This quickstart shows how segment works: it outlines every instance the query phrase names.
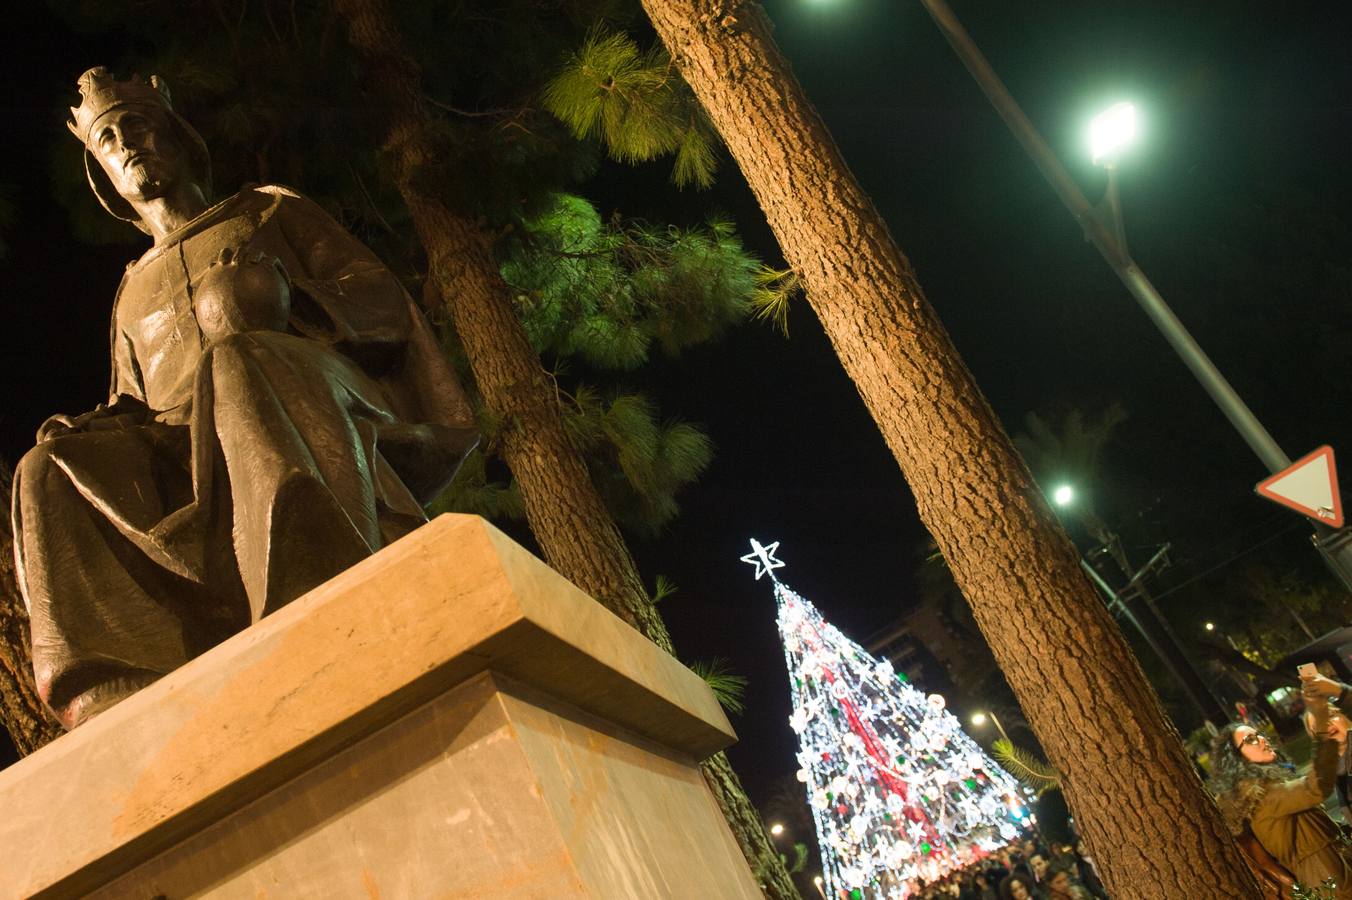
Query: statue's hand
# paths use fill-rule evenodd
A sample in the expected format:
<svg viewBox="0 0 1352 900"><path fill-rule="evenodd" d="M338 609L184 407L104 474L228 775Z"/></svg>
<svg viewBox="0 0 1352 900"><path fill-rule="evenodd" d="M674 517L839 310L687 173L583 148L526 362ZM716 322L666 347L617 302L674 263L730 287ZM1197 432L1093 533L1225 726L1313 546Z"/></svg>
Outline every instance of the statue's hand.
<svg viewBox="0 0 1352 900"><path fill-rule="evenodd" d="M228 247L223 249L194 286L194 311L199 325L208 341L213 342L235 333L259 330L285 331L290 313L290 279L282 262L277 258L261 251Z"/></svg>
<svg viewBox="0 0 1352 900"><path fill-rule="evenodd" d="M124 395L120 395L110 404L101 404L92 411L76 415L57 414L47 419L38 429L37 436L38 444L67 434L119 429L145 423L150 417L148 407L139 401Z"/></svg>

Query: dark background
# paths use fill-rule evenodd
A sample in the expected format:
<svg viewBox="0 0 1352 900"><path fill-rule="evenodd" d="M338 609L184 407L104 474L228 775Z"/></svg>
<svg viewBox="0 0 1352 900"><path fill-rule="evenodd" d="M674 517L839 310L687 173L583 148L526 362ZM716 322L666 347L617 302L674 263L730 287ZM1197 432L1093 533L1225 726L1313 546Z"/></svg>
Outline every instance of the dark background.
<svg viewBox="0 0 1352 900"><path fill-rule="evenodd" d="M1231 559L1260 555L1320 579L1302 520L1253 496L1252 485L1266 475L1080 234L917 3L894 0L779 0L767 3L780 43L860 180L872 195L998 414L1016 432L1027 413L1122 402L1131 413L1091 489L1096 507L1137 552L1168 539L1179 547L1164 586L1185 586L1166 599L1176 624L1226 601L1212 589ZM1089 166L1084 130L1091 113L1123 97L1139 104L1146 133L1120 170L1128 234L1138 261L1291 457L1323 443L1351 447L1346 406L1352 395L1352 249L1346 140L1352 129L1349 13L1332 3L955 1L955 10L1023 107L1092 199L1102 190L1103 174ZM634 375L634 384L659 397L664 412L704 424L718 445L709 473L682 497L684 514L660 539L632 541L646 580L663 573L680 587L662 608L684 659L722 657L751 680L732 760L758 802L796 768L786 680L769 587L738 561L751 537L781 541L782 577L846 633L861 640L911 606L926 536L899 472L804 300L792 310L789 340L763 324L747 324L722 341ZM5 328L0 334L0 454L16 461L47 414L86 410L106 397L108 312L121 269L141 247L80 245L52 194L53 153L79 73L123 53L117 33L76 34L52 14L34 8L4 57L4 172L14 217L4 229L0 279ZM712 191L675 193L666 183L667 164L631 168L609 165L581 192L626 215L694 224L716 207L733 215L748 246L771 264L782 264L770 232L730 159Z"/></svg>

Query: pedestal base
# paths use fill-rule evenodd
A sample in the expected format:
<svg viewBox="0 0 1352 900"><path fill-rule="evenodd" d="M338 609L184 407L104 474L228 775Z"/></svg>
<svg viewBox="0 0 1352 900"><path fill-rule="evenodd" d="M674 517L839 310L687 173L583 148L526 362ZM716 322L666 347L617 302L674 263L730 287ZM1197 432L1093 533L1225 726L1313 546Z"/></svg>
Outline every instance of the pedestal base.
<svg viewBox="0 0 1352 900"><path fill-rule="evenodd" d="M0 774L0 897L89 895L102 898L266 897L759 898L760 892L698 769L697 761L732 740L731 729L702 681L489 526L474 517L447 515Z"/></svg>

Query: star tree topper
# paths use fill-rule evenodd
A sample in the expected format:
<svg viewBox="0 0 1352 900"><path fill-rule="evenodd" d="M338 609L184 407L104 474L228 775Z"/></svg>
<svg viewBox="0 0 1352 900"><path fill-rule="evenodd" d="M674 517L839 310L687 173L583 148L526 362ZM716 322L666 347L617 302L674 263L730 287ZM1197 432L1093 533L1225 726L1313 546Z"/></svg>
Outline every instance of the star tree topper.
<svg viewBox="0 0 1352 900"><path fill-rule="evenodd" d="M781 543L777 541L763 546L754 537L750 541L752 548L752 552L741 557L740 560L756 567L755 575L756 581L768 573L773 581L778 581L772 570L784 567L785 563L775 558L774 554Z"/></svg>

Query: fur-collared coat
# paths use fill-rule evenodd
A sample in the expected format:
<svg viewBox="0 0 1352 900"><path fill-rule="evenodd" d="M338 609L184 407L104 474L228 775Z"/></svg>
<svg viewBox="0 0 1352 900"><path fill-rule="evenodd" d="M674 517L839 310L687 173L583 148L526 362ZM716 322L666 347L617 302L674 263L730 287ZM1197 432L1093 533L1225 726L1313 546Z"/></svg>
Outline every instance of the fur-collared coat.
<svg viewBox="0 0 1352 900"><path fill-rule="evenodd" d="M1306 776L1282 780L1247 779L1216 799L1231 834L1239 835L1247 825L1264 848L1296 877L1302 885L1314 888L1330 877L1336 881L1338 898L1352 898L1352 873L1336 826L1323 809L1323 801L1334 789L1337 767L1337 744L1323 739L1316 741L1312 764Z"/></svg>

